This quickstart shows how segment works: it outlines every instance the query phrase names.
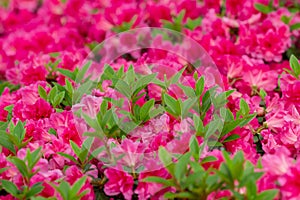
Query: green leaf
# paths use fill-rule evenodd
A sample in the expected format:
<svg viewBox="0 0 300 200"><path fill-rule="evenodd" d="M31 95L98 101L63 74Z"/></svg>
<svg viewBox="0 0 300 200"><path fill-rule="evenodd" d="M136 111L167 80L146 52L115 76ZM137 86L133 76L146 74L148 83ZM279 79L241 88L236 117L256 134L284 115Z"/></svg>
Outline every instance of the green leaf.
<svg viewBox="0 0 300 200"><path fill-rule="evenodd" d="M198 161L199 159L200 148L199 145L198 141L195 136L192 136L190 140L189 145L190 153L191 151L193 158L194 156L195 161Z"/></svg>
<svg viewBox="0 0 300 200"><path fill-rule="evenodd" d="M181 10L180 12L174 20L175 23L178 24L182 24L186 11L187 10L182 9L184 10Z"/></svg>
<svg viewBox="0 0 300 200"><path fill-rule="evenodd" d="M225 181L227 185L233 187L234 184L233 183L234 181L231 173L228 167L229 166L224 163L222 163L219 169L220 170L215 172L220 176L220 178L224 181Z"/></svg>
<svg viewBox="0 0 300 200"><path fill-rule="evenodd" d="M296 23L290 26L290 30L293 31L299 29L300 29L300 23Z"/></svg>
<svg viewBox="0 0 300 200"><path fill-rule="evenodd" d="M133 106L133 115L129 112L125 111L125 113L129 113L129 117L133 119L134 121L138 121L138 119L140 115L140 107L136 104L134 105Z"/></svg>
<svg viewBox="0 0 300 200"><path fill-rule="evenodd" d="M75 193L75 195L79 193L80 189L82 188L85 183L87 179L87 178L88 177L84 176L79 179L73 184L70 192L74 195Z"/></svg>
<svg viewBox="0 0 300 200"><path fill-rule="evenodd" d="M102 120L98 122L101 122L101 126L104 127L109 125L110 126L115 125L113 124L117 124L116 123L114 116L115 109L111 109L109 110L102 116ZM117 120L119 119L117 118L116 118Z"/></svg>
<svg viewBox="0 0 300 200"><path fill-rule="evenodd" d="M67 91L69 94L73 94L74 90L71 82L67 79L65 79L65 87Z"/></svg>
<svg viewBox="0 0 300 200"><path fill-rule="evenodd" d="M164 166L165 167L167 168L170 174L174 175L174 166L171 164L173 164L172 160L172 156L171 155L164 147L160 146L158 151L159 157L162 162Z"/></svg>
<svg viewBox="0 0 300 200"><path fill-rule="evenodd" d="M38 88L38 92L41 98L42 98L47 101L47 93L45 89L41 86L39 84Z"/></svg>
<svg viewBox="0 0 300 200"><path fill-rule="evenodd" d="M227 138L223 140L223 144L224 143L236 140L240 138L240 135L234 134L231 135L227 137Z"/></svg>
<svg viewBox="0 0 300 200"><path fill-rule="evenodd" d="M197 27L201 25L202 19L202 17L198 17L198 18L193 20L189 18L187 20L187 24L185 25L188 29L193 30Z"/></svg>
<svg viewBox="0 0 300 200"><path fill-rule="evenodd" d="M204 183L203 178L204 180L204 178L207 174L207 173L202 171L194 172L193 170L193 173L189 173L189 174L184 181L184 185L182 186L182 190L186 190L185 189L190 187L191 189L191 186L197 185L198 186L197 188L203 187ZM194 191L192 190L191 190L192 192Z"/></svg>
<svg viewBox="0 0 300 200"><path fill-rule="evenodd" d="M146 120L149 115L149 113L151 109L152 108L153 108L155 101L156 100L152 99L148 101L141 107L140 112L140 119L144 121Z"/></svg>
<svg viewBox="0 0 300 200"><path fill-rule="evenodd" d="M202 93L204 89L204 78L202 75L199 80L197 80L195 87L195 91L197 96L200 96Z"/></svg>
<svg viewBox="0 0 300 200"><path fill-rule="evenodd" d="M89 193L90 189L85 189L85 190L81 192L81 193L76 195L73 199L76 199L81 200L83 196L84 196Z"/></svg>
<svg viewBox="0 0 300 200"><path fill-rule="evenodd" d="M202 135L204 132L204 128L203 123L199 116L198 117L195 113L193 116L193 119L194 125L197 135L204 136Z"/></svg>
<svg viewBox="0 0 300 200"><path fill-rule="evenodd" d="M256 117L256 114L255 113L253 114L248 115L241 119L241 121L238 126L241 127L245 126L246 125Z"/></svg>
<svg viewBox="0 0 300 200"><path fill-rule="evenodd" d="M79 83L83 80L84 76L88 73L86 73L87 71L90 67L92 63L93 62L89 60L78 72L76 78L75 82L78 83Z"/></svg>
<svg viewBox="0 0 300 200"><path fill-rule="evenodd" d="M94 140L94 137L89 137L86 139L85 140L82 145L81 151L78 157L80 158L78 159L82 162L80 163L85 163L83 162L87 159L88 155L89 152L91 147Z"/></svg>
<svg viewBox="0 0 300 200"><path fill-rule="evenodd" d="M164 107L159 105L157 108L150 111L149 114L150 119L154 118L165 111L165 109L163 108Z"/></svg>
<svg viewBox="0 0 300 200"><path fill-rule="evenodd" d="M54 86L49 93L48 98L49 101L53 104L55 98L58 92L58 90L57 86Z"/></svg>
<svg viewBox="0 0 300 200"><path fill-rule="evenodd" d="M76 159L72 156L68 154L66 154L62 152L58 152L57 154L58 154L74 162L74 163L78 163Z"/></svg>
<svg viewBox="0 0 300 200"><path fill-rule="evenodd" d="M1 168L0 170L0 174L6 171L8 168Z"/></svg>
<svg viewBox="0 0 300 200"><path fill-rule="evenodd" d="M274 10L270 7L263 4L257 3L255 3L254 6L256 9L257 10L265 14L267 14L273 11Z"/></svg>
<svg viewBox="0 0 300 200"><path fill-rule="evenodd" d="M249 104L248 106L247 102L242 98L241 98L240 103L240 109L244 117L246 115L250 112Z"/></svg>
<svg viewBox="0 0 300 200"><path fill-rule="evenodd" d="M191 167L194 172L196 173L201 172L199 173L204 173L204 169L203 168L200 164L201 163L195 162L190 162Z"/></svg>
<svg viewBox="0 0 300 200"><path fill-rule="evenodd" d="M97 158L100 153L105 150L107 149L103 146L102 146L98 148L93 151L92 152L90 156L90 159L95 158Z"/></svg>
<svg viewBox="0 0 300 200"><path fill-rule="evenodd" d="M160 80L156 78L152 80L152 83L160 87L165 90L167 89L166 83L162 81L160 81Z"/></svg>
<svg viewBox="0 0 300 200"><path fill-rule="evenodd" d="M188 86L185 86L185 85L178 83L180 84L177 84L183 91L187 97L192 98L196 96L195 91L193 90L194 89Z"/></svg>
<svg viewBox="0 0 300 200"><path fill-rule="evenodd" d="M19 192L19 191L16 185L12 182L5 180L1 180L2 184L2 186L6 191L7 192L12 195L16 197L18 196Z"/></svg>
<svg viewBox="0 0 300 200"><path fill-rule="evenodd" d="M260 97L264 100L267 95L266 91L262 88L261 88L259 93Z"/></svg>
<svg viewBox="0 0 300 200"><path fill-rule="evenodd" d="M147 86L150 83L154 80L157 75L156 73L152 73L154 74L150 74L146 76L144 76L141 78L137 80L137 83L134 88L133 91L135 91L140 88L143 87Z"/></svg>
<svg viewBox="0 0 300 200"><path fill-rule="evenodd" d="M209 123L206 127L207 127L207 130L205 134L205 138L207 139L211 136L216 133L216 132L220 127L222 125L222 121L218 118L215 119Z"/></svg>
<svg viewBox="0 0 300 200"><path fill-rule="evenodd" d="M94 129L102 134L103 134L103 132L102 128L97 119L93 118L92 118L89 116L83 113L82 114L82 115L85 121L90 127L94 128ZM109 113L108 111L105 115ZM105 117L106 116L102 117L105 118Z"/></svg>
<svg viewBox="0 0 300 200"><path fill-rule="evenodd" d="M255 179L253 177L249 177L249 179L252 181L248 181L246 185L246 187L247 195L248 199L255 199L257 194L257 188Z"/></svg>
<svg viewBox="0 0 300 200"><path fill-rule="evenodd" d="M81 99L83 95L83 94L87 94L87 91L91 91L91 87L92 89L95 85L95 83L91 81L87 80L89 81L87 81L79 86L74 92L73 97L73 104L78 103Z"/></svg>
<svg viewBox="0 0 300 200"><path fill-rule="evenodd" d="M8 122L6 122L0 121L0 131L6 131L6 130L8 126Z"/></svg>
<svg viewBox="0 0 300 200"><path fill-rule="evenodd" d="M207 145L210 147L214 147L212 148L217 147L221 147L225 146L221 143L216 140L218 139L213 139L215 140L208 140Z"/></svg>
<svg viewBox="0 0 300 200"><path fill-rule="evenodd" d="M24 161L20 159L17 157L11 157L13 158L9 158L9 161L13 163L17 168L19 170L23 177L28 177L29 175L27 167Z"/></svg>
<svg viewBox="0 0 300 200"><path fill-rule="evenodd" d="M72 71L66 69L58 68L57 71L59 72L63 75L69 78L74 81L75 81L76 77L76 73L75 73Z"/></svg>
<svg viewBox="0 0 300 200"><path fill-rule="evenodd" d="M203 158L201 162L201 164L204 164L205 163L217 161L217 158L213 156L207 156Z"/></svg>
<svg viewBox="0 0 300 200"><path fill-rule="evenodd" d="M258 195L256 198L258 200L273 200L276 196L278 194L278 190L273 189L271 190L267 190L260 193Z"/></svg>
<svg viewBox="0 0 300 200"><path fill-rule="evenodd" d="M289 61L290 63L290 65L292 69L296 76L296 78L298 78L300 74L300 65L297 58L293 55L292 54Z"/></svg>
<svg viewBox="0 0 300 200"><path fill-rule="evenodd" d="M169 95L168 94L164 94L163 97L163 99L165 103L167 106L169 112L172 112L169 114L172 114L176 116L180 116L181 114L181 108L179 103L176 99Z"/></svg>
<svg viewBox="0 0 300 200"><path fill-rule="evenodd" d="M185 192L175 193L167 192L166 194L165 192L164 198L169 199L194 199L198 198L198 197L189 192Z"/></svg>
<svg viewBox="0 0 300 200"><path fill-rule="evenodd" d="M10 105L8 106L7 106L3 109L5 110L9 113L12 113L12 111L14 107L14 105Z"/></svg>
<svg viewBox="0 0 300 200"><path fill-rule="evenodd" d="M246 116L247 117L237 119L233 121L226 122L223 127L221 136L223 136L235 129L235 128L239 126L240 127L242 127L250 122L256 115L257 114L253 114Z"/></svg>
<svg viewBox="0 0 300 200"><path fill-rule="evenodd" d="M129 99L131 98L132 92L130 87L126 82L122 80L118 80L115 86L115 89L121 93L122 94Z"/></svg>
<svg viewBox="0 0 300 200"><path fill-rule="evenodd" d="M25 135L25 129L23 123L20 121L18 121L18 122L14 129L13 134L14 135L18 137L19 142L20 144L23 140Z"/></svg>
<svg viewBox="0 0 300 200"><path fill-rule="evenodd" d="M281 21L288 25L292 18L284 15L281 17Z"/></svg>
<svg viewBox="0 0 300 200"><path fill-rule="evenodd" d="M105 99L104 98L100 106L100 111L103 116L107 111L108 107L108 101Z"/></svg>
<svg viewBox="0 0 300 200"><path fill-rule="evenodd" d="M28 165L30 169L34 169L33 168L39 160L41 156L41 151L42 147L39 147L39 148L32 152L28 152L27 154L29 154L32 159L30 163L28 160Z"/></svg>
<svg viewBox="0 0 300 200"><path fill-rule="evenodd" d="M50 197L46 198L44 197L38 196L36 197L32 197L29 199L34 200L57 200L57 198L55 197Z"/></svg>
<svg viewBox="0 0 300 200"><path fill-rule="evenodd" d="M211 89L205 92L202 98L201 114L201 119L203 120L205 116L207 111L208 111L211 106L211 99L214 95L215 91L214 93L214 88L211 88Z"/></svg>
<svg viewBox="0 0 300 200"><path fill-rule="evenodd" d="M14 85L10 83L7 81L0 80L0 94L1 96L4 91L6 87L7 88L8 88L10 92L14 91L20 88L20 85Z"/></svg>
<svg viewBox="0 0 300 200"><path fill-rule="evenodd" d="M31 187L27 194L26 195L27 199L28 198L32 197L40 193L44 188L44 186L42 186L42 182L37 182L39 183L36 183L32 186Z"/></svg>
<svg viewBox="0 0 300 200"><path fill-rule="evenodd" d="M175 186L175 183L172 182L172 180L159 177L152 176L148 176L150 177L147 177L143 179L142 178L142 182L151 182L163 184L165 186Z"/></svg>
<svg viewBox="0 0 300 200"><path fill-rule="evenodd" d="M0 145L4 147L10 151L14 154L16 154L15 146L14 145L10 139L9 138L8 134L4 131L0 131Z"/></svg>
<svg viewBox="0 0 300 200"><path fill-rule="evenodd" d="M229 167L233 176L233 178L239 180L239 179L243 173L244 157L244 155L242 151L238 151L235 155L233 159L232 160L232 165L229 165Z"/></svg>
<svg viewBox="0 0 300 200"><path fill-rule="evenodd" d="M70 186L68 182L64 181L62 181L59 186L57 186L53 184L50 183L60 194L64 200L69 200L70 198L69 192L70 190Z"/></svg>
<svg viewBox="0 0 300 200"><path fill-rule="evenodd" d="M182 75L182 74L186 68L185 66L184 68L183 68L178 72L174 73L176 74L172 76L170 80L170 84L174 84L178 83L179 80Z"/></svg>
<svg viewBox="0 0 300 200"><path fill-rule="evenodd" d="M234 116L230 109L226 108L220 108L220 114L225 123L228 122L232 121L234 120Z"/></svg>
<svg viewBox="0 0 300 200"><path fill-rule="evenodd" d="M60 54L60 52L51 52L53 53L49 53L49 56L53 58L57 58Z"/></svg>
<svg viewBox="0 0 300 200"><path fill-rule="evenodd" d="M55 107L61 103L65 96L65 92L63 91L59 93L58 94L54 99L53 104L54 108Z"/></svg>
<svg viewBox="0 0 300 200"><path fill-rule="evenodd" d="M104 70L104 71L101 77L101 81L106 80L112 80L113 77L115 77L115 73L114 69L110 66L106 64L105 63ZM119 71L116 73L119 74L119 72L122 68L122 70L125 68L121 67ZM113 85L115 84L113 81Z"/></svg>
<svg viewBox="0 0 300 200"><path fill-rule="evenodd" d="M81 150L77 144L71 140L70 139L70 144L72 148L72 149L77 156L78 157L79 157Z"/></svg>
<svg viewBox="0 0 300 200"><path fill-rule="evenodd" d="M57 133L55 129L51 128L48 130L48 134L49 133L53 135L57 136Z"/></svg>
<svg viewBox="0 0 300 200"><path fill-rule="evenodd" d="M126 73L125 79L128 84L130 85L135 82L136 75L134 69L132 65L130 65Z"/></svg>
<svg viewBox="0 0 300 200"><path fill-rule="evenodd" d="M187 171L187 167L190 160L191 155L189 152L180 157L176 164L175 165L174 170L174 174L177 181L178 179L179 183L182 178L183 178Z"/></svg>
<svg viewBox="0 0 300 200"><path fill-rule="evenodd" d="M181 116L182 118L186 118L187 115L191 113L191 108L195 106L195 104L200 100L196 97L192 98L189 98L182 103L180 107L181 107ZM180 103L181 98L179 101Z"/></svg>
<svg viewBox="0 0 300 200"><path fill-rule="evenodd" d="M122 65L116 73L115 75L119 78L121 79L124 75L124 65ZM130 67L129 66L129 68L130 68ZM134 75L135 75L135 74L134 73Z"/></svg>

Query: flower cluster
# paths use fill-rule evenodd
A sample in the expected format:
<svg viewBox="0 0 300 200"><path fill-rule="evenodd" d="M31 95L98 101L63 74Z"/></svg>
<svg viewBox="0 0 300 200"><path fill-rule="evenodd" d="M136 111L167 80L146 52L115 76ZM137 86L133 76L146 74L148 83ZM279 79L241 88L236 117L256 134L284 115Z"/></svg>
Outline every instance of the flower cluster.
<svg viewBox="0 0 300 200"><path fill-rule="evenodd" d="M300 149L300 2L291 0L205 0L201 1L187 0L128 0L124 1L64 0L1 0L0 6L0 116L0 199L146 199L299 199ZM131 30L138 30L133 36Z"/></svg>

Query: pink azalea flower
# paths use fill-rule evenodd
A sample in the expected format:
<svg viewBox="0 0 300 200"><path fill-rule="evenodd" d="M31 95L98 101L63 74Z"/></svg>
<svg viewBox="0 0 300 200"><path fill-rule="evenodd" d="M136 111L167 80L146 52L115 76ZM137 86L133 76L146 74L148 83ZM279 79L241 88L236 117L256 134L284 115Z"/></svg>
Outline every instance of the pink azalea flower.
<svg viewBox="0 0 300 200"><path fill-rule="evenodd" d="M48 142L52 139L49 133L48 132L49 124L48 120L39 119L38 121L30 120L28 120L25 126L26 132L24 140L30 139L31 137L31 142L38 141Z"/></svg>
<svg viewBox="0 0 300 200"><path fill-rule="evenodd" d="M278 135L273 135L273 133L269 130L263 130L261 133L264 139L262 141L263 150L267 153L274 153L274 152L277 148L281 146L281 144L280 139Z"/></svg>
<svg viewBox="0 0 300 200"><path fill-rule="evenodd" d="M223 156L221 151L218 150L208 151L208 149L205 149L205 150L201 156L203 158L207 157L208 156L212 156L216 158L217 159L216 161L208 162L207 162L201 165L206 169L208 169L212 167L213 168L218 169L224 160Z"/></svg>
<svg viewBox="0 0 300 200"><path fill-rule="evenodd" d="M150 1L148 5L147 3L147 7L146 11L148 12L148 22L149 26L154 27L159 27L161 24L162 20L171 20L171 11L170 7L167 6L163 4L159 4L155 3L151 4Z"/></svg>
<svg viewBox="0 0 300 200"><path fill-rule="evenodd" d="M92 118L95 118L97 114L100 110L100 106L102 102L102 97L97 97L89 95L86 96L85 96L81 99L80 103L76 104L72 107L72 111L75 112L80 109L82 110L82 112Z"/></svg>
<svg viewBox="0 0 300 200"><path fill-rule="evenodd" d="M21 100L16 103L13 110L13 117L20 120L24 121L27 119L31 119L36 120L50 117L51 113L53 113L53 109L49 103L43 99L39 98L33 105L29 105L25 102Z"/></svg>
<svg viewBox="0 0 300 200"><path fill-rule="evenodd" d="M121 160L116 161L121 164L123 164L127 167L135 167L133 168L139 167L141 163L140 164L141 157L143 153L145 148L144 144L140 143L141 142L135 141L135 142L131 140L126 138L127 139L122 140L121 144L112 149L112 152L116 158L117 157L122 156Z"/></svg>
<svg viewBox="0 0 300 200"><path fill-rule="evenodd" d="M281 88L283 96L283 97L288 105L293 104L295 104L298 108L297 104L298 106L297 101L298 103L300 98L299 94L300 86L300 81L294 78L292 75L288 74L283 74L281 79L280 80L281 84Z"/></svg>
<svg viewBox="0 0 300 200"><path fill-rule="evenodd" d="M279 147L281 148L277 148L275 154L268 154L263 156L262 160L262 164L266 172L274 176L280 176L286 174L291 166L293 165L293 159L289 157L291 155L290 154L289 150L284 147Z"/></svg>
<svg viewBox="0 0 300 200"><path fill-rule="evenodd" d="M266 115L266 119L267 119L265 123L267 124L268 128L269 128L275 132L277 132L281 130L284 126L285 121L284 118L284 117L287 113L288 112L281 110L277 110L279 111L275 111L272 113L270 113Z"/></svg>
<svg viewBox="0 0 300 200"><path fill-rule="evenodd" d="M299 161L297 161L297 163L293 166L290 169L283 177L283 180L285 180L280 182L284 182L280 188L280 189L282 193L283 199L288 199L295 200L300 198L299 192L298 192L300 188L299 187L300 184L299 179L300 174L299 165Z"/></svg>
<svg viewBox="0 0 300 200"><path fill-rule="evenodd" d="M124 195L124 198L127 200L131 200L132 198L133 190L133 186L134 180L133 182L133 177L127 173L123 171L111 168L109 168L104 171L105 176L110 180L105 184L104 188L104 192L108 195L113 196L120 194L120 193Z"/></svg>
<svg viewBox="0 0 300 200"><path fill-rule="evenodd" d="M140 173L139 178L140 181L137 187L134 192L136 194L138 194L139 199L147 199L149 198L154 199L158 198L158 199L162 197L162 194L158 194L160 193L158 192L162 190L162 185L157 183L154 183L142 182L142 178L143 179L150 176L158 176L164 178L170 178L170 174L168 173L166 169L156 166L158 164L154 161L148 163L148 164L150 167L149 171ZM156 170L151 170L151 169L155 169Z"/></svg>
<svg viewBox="0 0 300 200"><path fill-rule="evenodd" d="M38 81L45 81L48 73L44 66L36 66L38 67L29 66L22 70L21 75L22 73L21 83L25 85L28 85L34 83Z"/></svg>
<svg viewBox="0 0 300 200"><path fill-rule="evenodd" d="M274 71L268 70L268 68L267 66L259 65L254 67L249 67L245 69L244 70L248 73L244 73L243 78L251 87L255 87L259 89L262 88L266 91L271 91L275 89L277 85L278 78L278 74Z"/></svg>

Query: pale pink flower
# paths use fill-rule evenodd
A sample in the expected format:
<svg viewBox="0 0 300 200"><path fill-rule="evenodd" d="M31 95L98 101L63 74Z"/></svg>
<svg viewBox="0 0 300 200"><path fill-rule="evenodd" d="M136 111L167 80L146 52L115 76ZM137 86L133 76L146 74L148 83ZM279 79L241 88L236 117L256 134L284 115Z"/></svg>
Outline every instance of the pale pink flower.
<svg viewBox="0 0 300 200"><path fill-rule="evenodd" d="M87 95L83 97L82 98L80 102L81 103L76 104L72 107L72 111L75 112L81 109L82 112L92 118L95 118L97 114L100 110L100 106L102 102L102 97L97 97L89 95Z"/></svg>
<svg viewBox="0 0 300 200"><path fill-rule="evenodd" d="M286 174L291 166L293 165L293 160L294 159L290 158L290 153L288 149L284 147L279 147L281 148L277 148L274 154L267 154L263 156L262 160L262 164L266 172L274 176L280 176Z"/></svg>

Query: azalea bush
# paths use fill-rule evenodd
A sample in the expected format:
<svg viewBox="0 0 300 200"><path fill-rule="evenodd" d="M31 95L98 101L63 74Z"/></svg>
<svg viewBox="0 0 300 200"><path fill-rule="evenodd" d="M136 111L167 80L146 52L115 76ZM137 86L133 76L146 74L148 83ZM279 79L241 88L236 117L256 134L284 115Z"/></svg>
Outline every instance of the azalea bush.
<svg viewBox="0 0 300 200"><path fill-rule="evenodd" d="M299 160L300 138L300 92L300 3L295 0L247 0L243 1L227 0L124 1L62 0L1 0L0 5L0 133L0 199L127 199L300 199L298 179L300 174Z"/></svg>

